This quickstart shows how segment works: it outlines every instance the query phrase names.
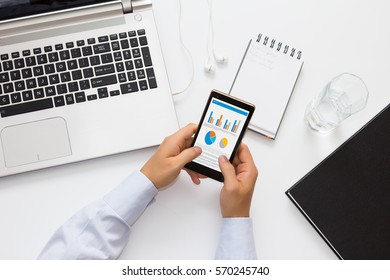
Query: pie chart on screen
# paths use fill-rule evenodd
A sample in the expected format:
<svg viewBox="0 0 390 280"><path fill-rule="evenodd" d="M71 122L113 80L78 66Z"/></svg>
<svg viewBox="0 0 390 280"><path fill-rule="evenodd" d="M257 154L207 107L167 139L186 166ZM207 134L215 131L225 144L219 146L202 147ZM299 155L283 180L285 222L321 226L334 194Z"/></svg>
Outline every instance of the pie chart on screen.
<svg viewBox="0 0 390 280"><path fill-rule="evenodd" d="M225 148L228 144L228 139L226 138L222 138L219 144L220 148Z"/></svg>
<svg viewBox="0 0 390 280"><path fill-rule="evenodd" d="M216 133L214 131L211 131L207 132L207 133L205 137L205 142L208 146L209 145L213 144L216 140Z"/></svg>

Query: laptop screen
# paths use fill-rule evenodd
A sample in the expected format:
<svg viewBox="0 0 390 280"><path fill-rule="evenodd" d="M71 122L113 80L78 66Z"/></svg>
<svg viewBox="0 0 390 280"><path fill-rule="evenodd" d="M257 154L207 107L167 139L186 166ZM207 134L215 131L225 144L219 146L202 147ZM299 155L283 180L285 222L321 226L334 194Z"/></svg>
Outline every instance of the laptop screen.
<svg viewBox="0 0 390 280"><path fill-rule="evenodd" d="M27 16L61 10L65 9L106 2L111 2L117 0L0 0L0 21L22 17Z"/></svg>

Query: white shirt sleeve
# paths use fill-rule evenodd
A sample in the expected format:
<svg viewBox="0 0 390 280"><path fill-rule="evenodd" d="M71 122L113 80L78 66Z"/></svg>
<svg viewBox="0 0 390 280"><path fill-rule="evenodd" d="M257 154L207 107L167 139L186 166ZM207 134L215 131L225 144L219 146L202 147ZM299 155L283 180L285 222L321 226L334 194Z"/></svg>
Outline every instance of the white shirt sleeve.
<svg viewBox="0 0 390 280"><path fill-rule="evenodd" d="M136 171L126 179L116 188L101 199L84 208L77 213L55 232L38 257L40 259L114 259L118 258L126 245L130 234L130 228L153 200L158 191L148 178L139 171Z"/></svg>
<svg viewBox="0 0 390 280"><path fill-rule="evenodd" d="M244 260L257 259L256 251L253 233L252 218L224 218L221 231L220 238L215 258L228 260L226 259Z"/></svg>
<svg viewBox="0 0 390 280"><path fill-rule="evenodd" d="M139 171L136 171L126 179L117 187L99 200L82 209L73 216L54 233L39 255L37 259L118 259L129 239L131 227L153 201L158 191L148 178ZM220 239L215 259L256 259L256 254L253 236L252 222L251 218L224 218Z"/></svg>

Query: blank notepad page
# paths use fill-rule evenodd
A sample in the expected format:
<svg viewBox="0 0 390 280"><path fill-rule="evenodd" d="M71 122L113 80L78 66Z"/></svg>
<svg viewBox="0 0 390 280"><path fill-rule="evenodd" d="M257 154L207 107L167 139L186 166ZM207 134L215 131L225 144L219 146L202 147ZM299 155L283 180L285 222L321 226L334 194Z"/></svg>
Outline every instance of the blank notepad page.
<svg viewBox="0 0 390 280"><path fill-rule="evenodd" d="M298 76L303 64L301 57L301 52L297 51L293 48L268 37L262 37L260 33L258 40L251 40L242 61L231 89L230 94L244 100L256 105L256 110L252 118L249 128L273 139L275 138L289 100L292 93Z"/></svg>

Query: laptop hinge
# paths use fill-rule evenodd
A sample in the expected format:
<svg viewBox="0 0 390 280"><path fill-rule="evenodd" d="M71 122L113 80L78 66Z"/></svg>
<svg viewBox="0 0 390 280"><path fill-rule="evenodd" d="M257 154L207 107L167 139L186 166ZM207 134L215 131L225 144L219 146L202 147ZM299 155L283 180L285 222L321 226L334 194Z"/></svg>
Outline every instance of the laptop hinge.
<svg viewBox="0 0 390 280"><path fill-rule="evenodd" d="M121 2L124 14L125 13L131 13L132 11L132 0L121 0Z"/></svg>
<svg viewBox="0 0 390 280"><path fill-rule="evenodd" d="M137 12L146 9L150 9L152 6L152 1L150 0L130 0L132 7L132 12ZM126 2L125 0L122 1Z"/></svg>

